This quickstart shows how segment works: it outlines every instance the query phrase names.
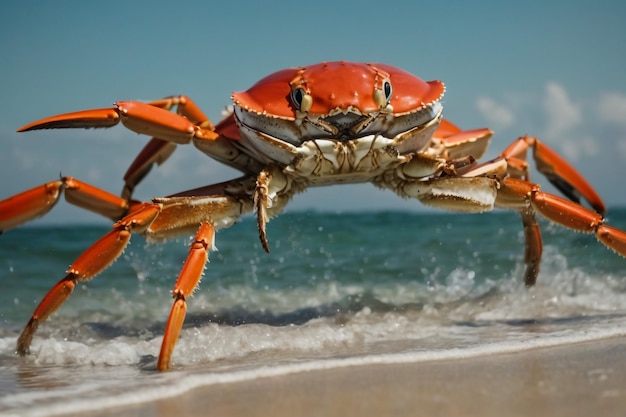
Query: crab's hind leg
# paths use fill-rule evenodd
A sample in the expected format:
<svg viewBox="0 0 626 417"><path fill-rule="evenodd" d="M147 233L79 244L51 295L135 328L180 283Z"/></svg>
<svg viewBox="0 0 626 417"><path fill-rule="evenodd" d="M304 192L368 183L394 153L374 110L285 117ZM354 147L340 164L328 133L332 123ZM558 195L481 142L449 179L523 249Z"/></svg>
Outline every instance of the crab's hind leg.
<svg viewBox="0 0 626 417"><path fill-rule="evenodd" d="M539 273L543 247L541 234L538 222L537 222L534 210L530 207L526 207L519 211L522 219L525 242L525 254L524 261L526 265L526 269L524 278L525 284L528 287L534 286L536 282Z"/></svg>
<svg viewBox="0 0 626 417"><path fill-rule="evenodd" d="M51 181L0 201L0 232L6 231L26 222L42 216L52 209L65 191L65 198L69 203L102 215L113 220L117 220L127 213L136 203L132 202L91 185L71 177L62 177L58 180Z"/></svg>
<svg viewBox="0 0 626 417"><path fill-rule="evenodd" d="M507 161L507 173L512 178L530 181L529 175L528 164L526 160L528 149L532 150L533 155L538 171L542 174L560 191L572 201L579 203L581 198L585 199L594 210L602 216L605 212L605 206L602 200L590 184L579 172L557 153L533 136L524 136L517 139L499 155ZM525 278L526 285L531 286L535 284L538 273L542 250L542 238L535 218L535 209L530 205L521 210L521 214L526 242L526 260L527 268Z"/></svg>
<svg viewBox="0 0 626 417"><path fill-rule="evenodd" d="M513 178L507 178L501 182L496 203L498 207L521 210L523 219L525 219L524 213L530 213L530 223L524 225L530 227L527 231L525 227L527 242L527 260L528 253L535 254L535 258L541 257L540 240L537 231L529 229L535 229L533 212L536 212L556 223L579 232L595 234L596 238L606 246L622 256L626 257L626 232L620 230L606 224L603 215L573 202L545 192L541 191L539 185L524 180ZM534 284L534 278L527 275L526 284L530 286ZM533 249L532 236L538 237L538 246Z"/></svg>

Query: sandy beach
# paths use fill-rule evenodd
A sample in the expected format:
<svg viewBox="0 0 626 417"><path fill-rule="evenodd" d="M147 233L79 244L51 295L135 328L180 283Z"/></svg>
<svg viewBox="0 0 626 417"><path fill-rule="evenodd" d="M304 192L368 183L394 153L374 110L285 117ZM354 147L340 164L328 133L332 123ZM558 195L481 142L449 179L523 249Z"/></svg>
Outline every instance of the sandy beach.
<svg viewBox="0 0 626 417"><path fill-rule="evenodd" d="M274 416L381 416L571 416L623 416L626 412L626 338L614 338L606 340L465 359L402 364L357 366L336 369L307 372L240 383L215 385L191 391L181 396L129 407L109 409L88 414L93 417L114 415L119 417L142 416Z"/></svg>

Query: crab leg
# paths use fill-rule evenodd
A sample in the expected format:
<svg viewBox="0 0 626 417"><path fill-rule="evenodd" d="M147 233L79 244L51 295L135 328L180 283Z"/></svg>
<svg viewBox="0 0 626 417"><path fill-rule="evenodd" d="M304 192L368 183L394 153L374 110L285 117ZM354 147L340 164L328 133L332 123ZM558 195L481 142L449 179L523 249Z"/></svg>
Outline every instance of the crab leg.
<svg viewBox="0 0 626 417"><path fill-rule="evenodd" d="M580 173L554 151L534 137L524 136L516 140L499 155L507 161L508 166L507 171L514 178L529 180L528 165L526 158L527 149L531 148L538 170L567 197L578 204L581 197L585 198L597 213L605 214L605 206L600 197ZM526 241L526 262L527 266L525 282L528 287L534 285L539 271L539 262L542 250L541 235L534 218L534 211L530 206L521 211L522 219ZM583 207L575 205L573 207Z"/></svg>
<svg viewBox="0 0 626 417"><path fill-rule="evenodd" d="M582 196L599 214L605 214L606 208L602 200L593 188L578 171L553 150L534 137L526 136L519 138L506 148L500 155L508 161L510 174L514 177L528 180L528 164L526 160L526 152L529 147L533 150L533 155L539 171L566 196L571 200L578 203Z"/></svg>
<svg viewBox="0 0 626 417"><path fill-rule="evenodd" d="M525 240L525 262L526 266L525 277L525 283L527 287L533 286L536 282L537 277L539 272L543 246L541 234L539 226L535 217L535 212L531 206L524 206L519 209L522 221ZM508 162L500 155L499 157L476 166L462 175L469 178L483 175L501 178L506 176L509 167ZM504 199L500 196L500 200Z"/></svg>
<svg viewBox="0 0 626 417"><path fill-rule="evenodd" d="M123 178L125 184L121 196L126 199L130 199L135 188L139 183L150 171L154 164L160 165L166 161L176 149L176 144L157 138L152 138L144 147L140 153L136 157L127 170Z"/></svg>
<svg viewBox="0 0 626 417"><path fill-rule="evenodd" d="M0 202L0 232L13 228L21 224L46 214L58 201L64 190L66 200L72 204L97 213L114 220L120 219L129 209L129 202L125 199L71 177L63 177L60 179L46 183L8 198Z"/></svg>
<svg viewBox="0 0 626 417"><path fill-rule="evenodd" d="M89 280L101 272L117 259L128 243L132 233L143 233L154 239L162 239L187 233L191 229L198 229L187 259L174 288L173 295L175 299L165 331L158 367L162 371L168 368L173 350L185 316L186 300L191 294L198 283L208 256L208 252L213 246L214 228L219 227L228 227L243 213L251 211L253 207L250 196L254 189L254 178L244 177L227 182L188 191L196 196L187 196L185 191L178 196L155 199L153 203L138 203L130 213L114 224L113 229L80 255L68 270L66 276L50 289L38 306L18 339L17 350L20 355L25 355L28 351L34 334L39 324L60 307L72 293L77 282Z"/></svg>
<svg viewBox="0 0 626 417"><path fill-rule="evenodd" d="M160 205L145 203L139 210L116 223L111 231L105 235L93 245L80 255L67 271L67 275L56 284L44 297L34 312L31 318L19 337L17 343L17 352L21 355L27 354L34 334L40 322L44 320L64 303L73 291L77 282L89 280L106 268L118 258L130 240L131 232L144 230L146 226L152 222L159 212Z"/></svg>
<svg viewBox="0 0 626 417"><path fill-rule="evenodd" d="M528 287L534 286L536 282L539 273L543 247L541 234L538 223L536 219L534 210L530 207L528 207L520 211L522 220L525 242L525 256L524 261L526 265L525 278L525 285Z"/></svg>
<svg viewBox="0 0 626 417"><path fill-rule="evenodd" d="M182 269L172 292L173 298L175 299L166 325L163 339L157 366L158 370L163 371L169 368L173 351L185 318L187 307L186 299L191 295L197 286L201 278L205 266L208 259L208 251L214 247L214 228L209 222L203 222L198 231L190 247L187 259Z"/></svg>
<svg viewBox="0 0 626 417"><path fill-rule="evenodd" d="M551 221L579 232L588 233L594 233L600 242L617 253L626 257L626 233L613 227L606 225L602 214L595 212L568 200L540 191L539 185L515 178L508 178L502 181L496 204L501 207L512 208L519 208L523 210L533 209Z"/></svg>

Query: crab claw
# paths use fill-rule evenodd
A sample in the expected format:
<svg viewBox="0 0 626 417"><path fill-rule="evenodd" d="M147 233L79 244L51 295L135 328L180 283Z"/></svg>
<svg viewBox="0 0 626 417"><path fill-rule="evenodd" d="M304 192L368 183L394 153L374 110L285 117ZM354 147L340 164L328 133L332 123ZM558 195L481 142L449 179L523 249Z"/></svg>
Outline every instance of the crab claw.
<svg viewBox="0 0 626 417"><path fill-rule="evenodd" d="M120 119L118 111L114 108L103 108L67 113L53 116L36 121L19 128L16 132L22 132L34 130L70 128L106 128L111 127L119 123Z"/></svg>
<svg viewBox="0 0 626 417"><path fill-rule="evenodd" d="M116 103L114 108L87 110L52 116L32 123L20 128L18 132L43 129L72 128L106 128L116 125L121 121L129 129L141 134L150 135L169 142L180 144L188 143L195 137L202 139L215 139L218 135L211 130L195 125L186 117L156 106L136 101L121 101Z"/></svg>

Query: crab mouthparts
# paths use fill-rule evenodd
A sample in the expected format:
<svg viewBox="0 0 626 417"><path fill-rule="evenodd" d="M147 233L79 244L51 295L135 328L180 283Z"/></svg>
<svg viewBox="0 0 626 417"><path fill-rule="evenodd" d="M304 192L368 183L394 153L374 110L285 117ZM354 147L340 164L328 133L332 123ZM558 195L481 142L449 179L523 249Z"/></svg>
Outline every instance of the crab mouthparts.
<svg viewBox="0 0 626 417"><path fill-rule="evenodd" d="M317 124L333 136L341 139L354 138L362 130L366 127L373 118L372 116L351 112L345 112L318 119L316 124Z"/></svg>

